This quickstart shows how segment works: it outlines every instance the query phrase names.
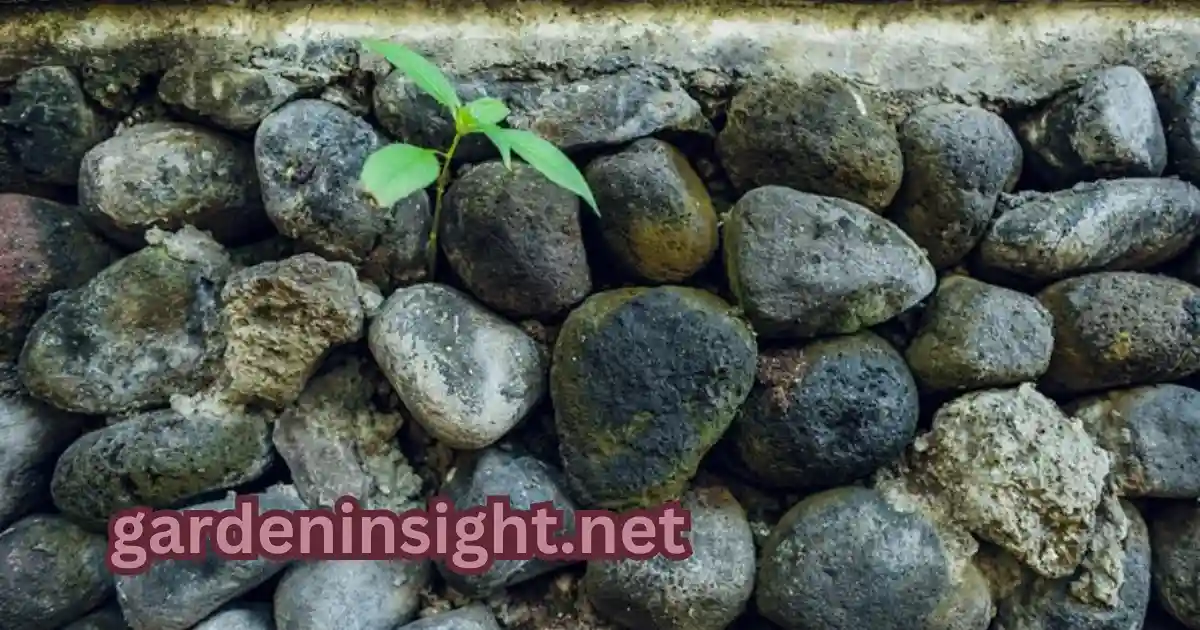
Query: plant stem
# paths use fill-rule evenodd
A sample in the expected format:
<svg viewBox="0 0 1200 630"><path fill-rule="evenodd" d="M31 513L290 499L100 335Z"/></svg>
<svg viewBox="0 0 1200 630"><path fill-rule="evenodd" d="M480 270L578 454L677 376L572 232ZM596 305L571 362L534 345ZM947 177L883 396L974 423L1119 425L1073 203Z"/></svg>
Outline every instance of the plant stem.
<svg viewBox="0 0 1200 630"><path fill-rule="evenodd" d="M428 280L432 282L435 278L438 253L438 234L444 195L449 182L452 159L463 135L457 132L449 148L444 154L444 161L436 183L435 202L431 228L426 247L426 257L428 273Z"/></svg>

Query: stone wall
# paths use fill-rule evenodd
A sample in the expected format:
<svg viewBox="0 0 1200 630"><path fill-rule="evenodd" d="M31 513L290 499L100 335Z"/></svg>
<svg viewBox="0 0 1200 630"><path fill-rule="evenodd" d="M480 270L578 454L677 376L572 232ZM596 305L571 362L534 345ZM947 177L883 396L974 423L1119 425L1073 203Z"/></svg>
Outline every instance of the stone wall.
<svg viewBox="0 0 1200 630"><path fill-rule="evenodd" d="M1184 7L1145 4L796 3L735 3L343 3L55 3L0 8L0 559L0 625L6 629L263 630L523 629L1046 630L1200 629L1200 245L1200 12ZM164 561L142 575L112 576L104 566L107 519L127 508L230 508L234 492L283 510L328 505L349 494L367 507L405 511L440 493L467 507L504 493L516 504L624 510L678 500L692 512L694 556L685 561L508 562L468 577L435 562ZM423 257L433 218L429 191L381 209L356 184L367 154L395 139L443 148L453 127L433 103L355 42L364 37L396 37L425 52L453 75L463 97L498 96L512 107L511 125L543 134L575 159L599 201L600 216L520 162L508 171L485 142L464 143L444 202L435 277Z"/></svg>

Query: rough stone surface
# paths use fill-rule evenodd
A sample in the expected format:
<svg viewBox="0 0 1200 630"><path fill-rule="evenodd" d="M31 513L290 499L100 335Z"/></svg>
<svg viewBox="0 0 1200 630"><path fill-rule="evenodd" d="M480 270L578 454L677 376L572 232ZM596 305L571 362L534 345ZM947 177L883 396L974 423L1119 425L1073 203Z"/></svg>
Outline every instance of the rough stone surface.
<svg viewBox="0 0 1200 630"><path fill-rule="evenodd" d="M552 182L531 166L519 161L506 168L500 161L492 161L468 169L454 180L446 193L438 239L452 268L468 290L486 305L512 317L551 317L581 301L592 289L591 273L588 267L579 212L581 204L577 196Z"/></svg>
<svg viewBox="0 0 1200 630"><path fill-rule="evenodd" d="M249 146L245 143L189 123L150 122L133 126L90 149L82 160L79 176L79 206L84 215L111 238L129 247L142 246L146 231L152 227L174 232L187 224L210 233L218 241L225 244L243 244L261 237L268 224L263 213L259 187Z"/></svg>
<svg viewBox="0 0 1200 630"><path fill-rule="evenodd" d="M614 620L628 628L653 628L661 630L722 630L730 625L743 611L752 594L756 569L754 540L744 510L728 490L719 486L690 490L682 499L681 508L690 512L691 528L687 536L693 553L685 559L673 560L659 556L647 559L589 560L583 587L589 599L601 615Z"/></svg>
<svg viewBox="0 0 1200 630"><path fill-rule="evenodd" d="M161 100L183 114L234 131L244 132L252 130L268 115L297 96L298 88L294 83L273 73L253 69L192 63L179 65L170 69L160 78L157 90Z"/></svg>
<svg viewBox="0 0 1200 630"><path fill-rule="evenodd" d="M279 232L328 259L349 262L362 270L362 276L385 290L419 281L425 277L425 246L433 218L427 193L419 191L384 210L358 185L362 167L369 155L386 144L384 138L364 120L329 102L307 99L292 102L266 117L256 130L254 152L266 213Z"/></svg>
<svg viewBox="0 0 1200 630"><path fill-rule="evenodd" d="M125 622L119 607L114 603L94 612L67 625L60 630L129 630L129 626ZM270 628L248 628L244 630L274 630ZM194 630L215 630L217 629L199 627ZM224 630L243 630L237 627Z"/></svg>
<svg viewBox="0 0 1200 630"><path fill-rule="evenodd" d="M1169 504L1155 514L1150 523L1150 533L1153 553L1152 578L1157 600L1164 609L1190 630L1200 628L1200 538L1200 507L1194 502L1182 502L1174 504Z"/></svg>
<svg viewBox="0 0 1200 630"><path fill-rule="evenodd" d="M820 340L801 346L763 349L759 357L756 384L726 435L737 463L755 480L767 487L811 490L839 486L863 477L900 455L916 434L919 410L917 386L901 354L887 342L873 333L863 332L856 335Z"/></svg>
<svg viewBox="0 0 1200 630"><path fill-rule="evenodd" d="M18 519L49 506L50 485L55 463L59 457L86 429L84 418L62 412L0 384L0 482L0 531L6 529Z"/></svg>
<svg viewBox="0 0 1200 630"><path fill-rule="evenodd" d="M398 630L502 630L493 615L483 604L472 604L462 608L437 614L411 623L396 629Z"/></svg>
<svg viewBox="0 0 1200 630"><path fill-rule="evenodd" d="M719 238L718 219L706 187L685 156L670 144L656 139L644 139L636 142L617 154L599 158L588 165L584 174L600 208L599 220L603 242L616 261L636 276L655 283L681 283L707 265L717 252Z"/></svg>
<svg viewBox="0 0 1200 630"><path fill-rule="evenodd" d="M270 606L260 603L251 604L237 604L226 606L195 626L192 630L276 630L275 624Z"/></svg>
<svg viewBox="0 0 1200 630"><path fill-rule="evenodd" d="M904 181L888 214L927 254L932 264L938 268L949 267L961 261L985 234L1000 194L1012 191L1022 171L1023 154L1018 140L1006 122L998 115L981 108L956 104L939 104L919 109L902 122L898 130L905 171Z"/></svg>
<svg viewBox="0 0 1200 630"><path fill-rule="evenodd" d="M727 123L718 140L718 152L734 185L745 191L764 186L786 186L810 193L845 199L877 212L889 206L900 187L904 173L904 160L894 127L882 116L877 103L859 88L832 74L817 74L800 83L785 79L753 82L736 94L728 107Z"/></svg>
<svg viewBox="0 0 1200 630"><path fill-rule="evenodd" d="M886 321L917 304L936 288L935 270L918 246L895 225L850 201L810 194L778 186L768 186L746 193L737 203L724 223L724 264L733 293L758 333L766 337L810 337L829 334L848 334Z"/></svg>
<svg viewBox="0 0 1200 630"><path fill-rule="evenodd" d="M918 332L906 350L905 356L921 386L929 391L957 391L1009 386L1038 379L1048 369L1054 343L1051 315L1035 298L1013 290L991 285L964 276L950 276L943 279L923 314Z"/></svg>
<svg viewBox="0 0 1200 630"><path fill-rule="evenodd" d="M282 578L274 593L274 615L277 630L392 630L412 619L418 609L420 592L425 587L429 574L429 562L424 559L414 560L340 560L316 561L294 564Z"/></svg>
<svg viewBox="0 0 1200 630"><path fill-rule="evenodd" d="M59 627L84 615L107 600L113 594L113 581L105 567L106 542L104 536L87 532L59 515L34 515L19 521L0 535L0 616L7 630L40 630Z"/></svg>
<svg viewBox="0 0 1200 630"><path fill-rule="evenodd" d="M369 327L368 342L372 354L412 417L428 432L451 449L480 449L497 441L531 411L547 390L546 366L535 341L516 326L483 308L469 297L448 286L429 283L398 290L389 297Z"/></svg>
<svg viewBox="0 0 1200 630"><path fill-rule="evenodd" d="M1058 282L1043 290L1037 297L1054 318L1055 344L1049 368L1040 384L1048 391L1080 393L1108 388L1167 381L1185 376L1200 369L1200 288L1168 277L1130 272L1105 272L1080 276Z"/></svg>
<svg viewBox="0 0 1200 630"><path fill-rule="evenodd" d="M690 288L671 287L618 289L593 295L568 316L557 337L551 369L551 394L564 469L574 493L583 505L618 509L631 506L647 506L680 496L705 454L715 445L750 392L754 377L757 352L753 333L728 304L709 293Z"/></svg>
<svg viewBox="0 0 1200 630"><path fill-rule="evenodd" d="M268 262L230 274L222 292L222 314L227 342L224 355L224 365L230 381L229 388L249 402L263 401L278 406L290 404L298 398L306 383L332 348L361 339L365 320L356 271L349 263L327 261L313 254L300 254L279 262Z"/></svg>
<svg viewBox="0 0 1200 630"><path fill-rule="evenodd" d="M1123 177L1159 177L1167 164L1167 145L1154 95L1144 76L1135 67L1120 65L1094 71L1077 87L1061 94L1030 118L1019 123L1017 129L1032 170L1048 184L1065 188L1082 181Z"/></svg>
<svg viewBox="0 0 1200 630"><path fill-rule="evenodd" d="M34 325L20 357L21 379L32 395L65 410L91 414L115 414L165 406L173 394L193 394L214 379L225 345L219 322L219 288L230 270L230 259L221 247L206 235L189 227L170 235L154 229L148 235L151 245L109 266L84 286L60 296Z"/></svg>
<svg viewBox="0 0 1200 630"><path fill-rule="evenodd" d="M1196 185L1200 185L1200 66L1194 66L1182 72L1168 83L1162 108L1163 121L1170 162L1168 171Z"/></svg>
<svg viewBox="0 0 1200 630"><path fill-rule="evenodd" d="M1047 193L1030 192L1003 196L998 207L999 217L991 226L979 248L979 261L984 268L1039 281L1047 281L1099 270L1119 271L1148 269L1174 258L1185 250L1200 232L1200 188L1175 179L1132 178L1081 183L1069 189Z"/></svg>

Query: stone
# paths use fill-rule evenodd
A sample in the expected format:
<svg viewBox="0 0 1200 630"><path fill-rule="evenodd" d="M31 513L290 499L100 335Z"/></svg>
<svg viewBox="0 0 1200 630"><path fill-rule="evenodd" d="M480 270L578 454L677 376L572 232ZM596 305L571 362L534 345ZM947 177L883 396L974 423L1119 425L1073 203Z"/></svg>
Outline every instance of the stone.
<svg viewBox="0 0 1200 630"><path fill-rule="evenodd" d="M1182 624L1168 613L1152 605L1149 610L1141 630L1187 630Z"/></svg>
<svg viewBox="0 0 1200 630"><path fill-rule="evenodd" d="M433 218L427 192L418 191L387 208L380 208L359 184L362 167L369 155L385 145L385 139L367 122L330 103L321 100L305 99L289 103L265 118L256 131L254 152L267 215L280 233L326 259L349 262L361 270L363 278L386 290L424 280L426 271L425 248Z"/></svg>
<svg viewBox="0 0 1200 630"><path fill-rule="evenodd" d="M229 255L237 267L251 267L268 262L280 261L303 252L297 252L295 242L281 235L277 234L269 238L245 245L229 249Z"/></svg>
<svg viewBox="0 0 1200 630"><path fill-rule="evenodd" d="M29 397L18 391L0 391L0 531L5 530L17 520L31 513L50 507L50 495L51 481L55 464L59 457L87 428L84 418L62 412Z"/></svg>
<svg viewBox="0 0 1200 630"><path fill-rule="evenodd" d="M412 507L422 488L422 481L415 473L395 440L405 420L400 413L381 410L372 400L380 384L386 385L386 380L370 359L340 352L327 360L321 372L311 380L296 404L286 409L274 423L273 444L290 471L298 494L311 507L332 508L339 497L352 496L366 509L385 509L400 512Z"/></svg>
<svg viewBox="0 0 1200 630"><path fill-rule="evenodd" d="M1083 422L1085 428L1101 447L1114 456L1114 480L1122 496L1173 499L1200 498L1200 471L1195 464L1200 449L1200 391L1174 384L1158 385L1111 391L1072 402L1065 410Z"/></svg>
<svg viewBox="0 0 1200 630"><path fill-rule="evenodd" d="M278 262L269 262L233 272L226 281L221 295L226 341L224 365L229 378L228 388L246 402L264 402L280 408L296 401L310 377L333 348L362 339L365 319L356 270L348 263L327 261L313 254L300 254Z"/></svg>
<svg viewBox="0 0 1200 630"><path fill-rule="evenodd" d="M904 173L904 159L894 126L884 118L876 103L858 87L835 75L818 73L802 82L776 78L752 81L734 96L728 108L726 124L718 139L717 151L733 184L744 191L767 186L787 186L807 193L844 199L877 212L881 211L892 202L901 185Z"/></svg>
<svg viewBox="0 0 1200 630"><path fill-rule="evenodd" d="M896 226L854 202L811 194L777 186L766 186L746 193L734 206L724 224L724 261L732 292L759 335L768 338L803 338L834 334L850 334L886 321L915 306L936 289L936 271L918 246Z"/></svg>
<svg viewBox="0 0 1200 630"><path fill-rule="evenodd" d="M1173 271L1175 276L1191 284L1200 286L1200 247L1193 246L1189 252L1176 261L1176 267Z"/></svg>
<svg viewBox="0 0 1200 630"><path fill-rule="evenodd" d="M980 107L948 103L923 107L905 119L898 130L905 172L904 181L887 215L926 252L932 264L939 269L953 266L965 258L986 232L1000 194L1011 192L1022 172L1023 153L1015 135L1003 118Z"/></svg>
<svg viewBox="0 0 1200 630"><path fill-rule="evenodd" d="M1194 502L1181 502L1165 505L1150 518L1150 536L1153 558L1151 569L1155 597L1160 605L1173 617L1190 630L1200 629L1200 592L1197 588L1197 578L1200 574L1200 507Z"/></svg>
<svg viewBox="0 0 1200 630"><path fill-rule="evenodd" d="M451 267L467 289L487 306L514 318L551 317L578 303L591 292L592 284L579 214L580 202L577 196L552 182L534 168L522 162L513 162L510 170L497 160L466 169L457 176L446 192L438 239Z"/></svg>
<svg viewBox="0 0 1200 630"><path fill-rule="evenodd" d="M482 449L500 439L533 409L547 391L546 366L533 339L516 326L489 311L458 290L441 284L425 283L398 290L389 297L369 327L368 342L371 353L414 420L438 440L452 449Z"/></svg>
<svg viewBox="0 0 1200 630"><path fill-rule="evenodd" d="M104 603L113 594L113 580L105 566L106 541L103 535L90 533L59 515L34 515L21 520L0 535L0 616L7 630L40 630L60 627L81 617Z"/></svg>
<svg viewBox="0 0 1200 630"><path fill-rule="evenodd" d="M784 630L824 629L829 630L984 630L989 624L992 604L985 580L974 566L956 557L942 533L921 512L904 510L890 504L879 491L857 487L845 487L814 494L792 507L776 525L762 548L754 599L761 614ZM946 614L951 610L972 611L964 615Z"/></svg>
<svg viewBox="0 0 1200 630"><path fill-rule="evenodd" d="M133 248L144 246L146 230L152 228L175 232L187 224L210 233L219 242L229 245L245 244L261 238L269 228L262 206L259 187L250 148L246 143L188 123L150 122L133 126L94 147L83 156L79 176L79 208L83 215L117 243Z"/></svg>
<svg viewBox="0 0 1200 630"><path fill-rule="evenodd" d="M474 508L488 508L488 497L505 497L511 510L529 510L533 505L549 502L562 513L562 523L573 523L576 506L569 495L560 471L527 454L507 452L496 448L490 448L473 454L459 461L439 493L453 502L455 510L461 513ZM434 563L448 586L467 596L481 598L501 592L507 587L522 583L564 566L567 562L534 557L527 559L497 559L482 572L469 574L456 571L442 559ZM486 552L496 556L502 551L493 546ZM567 533L572 531L568 524Z"/></svg>
<svg viewBox="0 0 1200 630"><path fill-rule="evenodd" d="M961 525L980 538L1004 548L1039 575L1052 579L1072 575L1084 557L1111 466L1111 456L1094 442L1079 420L1066 416L1055 403L1027 383L1014 388L987 390L960 395L937 410L930 430L916 439L912 446L910 479L928 494L937 496Z"/></svg>
<svg viewBox="0 0 1200 630"><path fill-rule="evenodd" d="M0 121L7 129L6 136L26 177L32 181L61 186L75 186L78 180L81 160L88 151L106 139L113 132L113 125L87 99L78 79L69 68L61 66L38 66L22 72L8 91L8 104L0 112Z"/></svg>
<svg viewBox="0 0 1200 630"><path fill-rule="evenodd" d="M243 132L251 131L269 114L298 96L298 87L292 82L276 74L256 69L198 63L184 63L171 68L158 80L158 98L182 114L232 131Z"/></svg>
<svg viewBox="0 0 1200 630"><path fill-rule="evenodd" d="M1200 189L1183 181L1171 179L1131 178L1080 183L1069 189L1046 193L1032 192L1003 196L998 207L999 217L994 221L979 248L979 262L982 268L1036 281L1051 281L1094 271L1146 270L1170 260L1186 250L1200 232Z"/></svg>
<svg viewBox="0 0 1200 630"><path fill-rule="evenodd" d="M118 606L114 603L100 609L61 628L61 630L129 630L129 626L125 622ZM244 630L274 630L270 628L248 628ZM242 630L235 627L226 630ZM205 630L203 627L195 630ZM218 630L212 628L206 630Z"/></svg>
<svg viewBox="0 0 1200 630"><path fill-rule="evenodd" d="M262 603L255 603L251 604L236 604L227 606L207 618L191 630L276 630L275 624L270 606Z"/></svg>
<svg viewBox="0 0 1200 630"><path fill-rule="evenodd" d="M103 532L109 519L120 511L136 507L169 508L189 503L211 492L230 488L255 480L268 470L275 458L270 439L270 427L268 418L204 394L192 397L174 396L170 408L131 415L81 437L67 448L56 464L51 487L56 508L80 523Z"/></svg>
<svg viewBox="0 0 1200 630"><path fill-rule="evenodd" d="M1012 386L1036 380L1048 370L1054 344L1053 320L1046 308L1033 297L1010 289L992 285L964 276L949 276L944 278L923 313L919 329L904 354L922 389L933 392L949 392Z"/></svg>
<svg viewBox="0 0 1200 630"><path fill-rule="evenodd" d="M278 630L391 630L411 620L419 608L421 592L429 578L429 563L426 559L410 560L327 560L298 563L289 568L280 581L274 595L274 609L275 625Z"/></svg>
<svg viewBox="0 0 1200 630"><path fill-rule="evenodd" d="M484 605L476 603L455 610L443 612L413 622L398 628L395 630L501 630L494 616Z"/></svg>
<svg viewBox="0 0 1200 630"><path fill-rule="evenodd" d="M1144 76L1134 67L1121 65L1099 69L1089 74L1078 86L1059 95L1029 118L1018 123L1017 131L1032 171L1050 186L1068 188L1082 181L1128 177L1158 177L1163 173L1167 160L1167 144L1154 95Z"/></svg>
<svg viewBox="0 0 1200 630"><path fill-rule="evenodd" d="M649 282L666 284L683 282L704 268L716 254L719 242L718 220L706 186L683 154L673 146L660 140L650 138L637 141L619 153L598 158L586 166L584 174L600 209L599 222L602 239L613 258L629 272Z"/></svg>
<svg viewBox="0 0 1200 630"><path fill-rule="evenodd" d="M658 630L724 630L744 611L754 588L756 551L750 527L744 510L729 491L721 486L691 489L682 499L680 507L690 513L690 531L687 535L692 554L682 559L671 559L661 556L644 559L589 560L583 586L589 600L600 614L628 628L654 628Z"/></svg>
<svg viewBox="0 0 1200 630"><path fill-rule="evenodd" d="M1062 280L1044 289L1037 298L1050 312L1054 320L1055 343L1050 365L1040 384L1049 393L1085 393L1097 390L1175 380L1200 370L1200 288L1168 277L1134 272L1101 272Z"/></svg>
<svg viewBox="0 0 1200 630"><path fill-rule="evenodd" d="M1200 64L1186 69L1167 84L1161 113L1163 117L1164 130L1168 149L1169 171L1194 184L1200 185Z"/></svg>
<svg viewBox="0 0 1200 630"><path fill-rule="evenodd" d="M557 337L550 373L550 390L563 465L574 496L582 506L612 509L648 507L680 496L706 454L719 441L752 388L758 353L753 332L728 303L707 292L683 286L616 289L592 295L568 316Z"/></svg>
<svg viewBox="0 0 1200 630"><path fill-rule="evenodd" d="M916 434L919 412L917 385L902 355L889 343L873 333L864 331L855 335L818 340L804 345L765 348L759 354L756 384L725 437L738 467L757 483L772 489L813 490L840 486L869 475L874 470L898 457Z"/></svg>
<svg viewBox="0 0 1200 630"><path fill-rule="evenodd" d="M154 229L147 234L151 245L112 264L80 288L59 295L32 328L19 360L21 377L30 394L61 409L85 414L114 415L165 406L174 394L192 395L207 386L217 374L224 347L219 318L219 290L232 265L223 248L205 234L188 227L172 235Z"/></svg>
<svg viewBox="0 0 1200 630"><path fill-rule="evenodd" d="M117 599L131 630L188 630L227 604L269 580L290 564L289 560L275 560L259 556L249 559L231 559L219 556L211 545L204 560L162 560L154 562L144 572L116 576ZM249 495L258 501L258 513L274 510L298 511L306 507L288 486L274 486L266 491ZM235 509L235 495L231 493L226 498L188 506L186 510L208 510L227 511Z"/></svg>
<svg viewBox="0 0 1200 630"><path fill-rule="evenodd" d="M47 199L17 194L0 194L0 360L11 361L18 357L27 335L37 318L44 312L49 298L54 292L78 288L119 258L119 253L102 239L89 230L75 208Z"/></svg>

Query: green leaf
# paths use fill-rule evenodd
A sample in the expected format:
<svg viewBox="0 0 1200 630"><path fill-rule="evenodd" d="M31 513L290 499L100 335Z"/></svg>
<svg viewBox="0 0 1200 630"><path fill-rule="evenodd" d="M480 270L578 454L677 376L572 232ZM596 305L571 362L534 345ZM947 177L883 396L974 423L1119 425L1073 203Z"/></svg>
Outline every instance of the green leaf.
<svg viewBox="0 0 1200 630"><path fill-rule="evenodd" d="M512 129L501 129L500 132L512 151L540 172L552 182L580 196L598 215L599 213L596 202L585 179L568 157L553 144L528 131Z"/></svg>
<svg viewBox="0 0 1200 630"><path fill-rule="evenodd" d="M508 141L504 135L505 130L493 124L480 124L479 129L496 147L500 153L503 164L506 168L511 170L511 147Z"/></svg>
<svg viewBox="0 0 1200 630"><path fill-rule="evenodd" d="M483 97L466 104L465 109L477 126L497 124L505 119L511 111L504 102L498 99L489 97Z"/></svg>
<svg viewBox="0 0 1200 630"><path fill-rule="evenodd" d="M396 68L407 76L420 88L452 111L463 106L452 83L437 67L420 55L398 43L375 40L363 40L363 45L369 50L383 56Z"/></svg>
<svg viewBox="0 0 1200 630"><path fill-rule="evenodd" d="M380 206L386 208L391 206L400 200L434 183L439 175L440 166L435 152L428 149L406 144L397 143L386 146L370 155L364 164L360 180L364 189L375 198Z"/></svg>

